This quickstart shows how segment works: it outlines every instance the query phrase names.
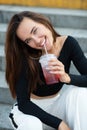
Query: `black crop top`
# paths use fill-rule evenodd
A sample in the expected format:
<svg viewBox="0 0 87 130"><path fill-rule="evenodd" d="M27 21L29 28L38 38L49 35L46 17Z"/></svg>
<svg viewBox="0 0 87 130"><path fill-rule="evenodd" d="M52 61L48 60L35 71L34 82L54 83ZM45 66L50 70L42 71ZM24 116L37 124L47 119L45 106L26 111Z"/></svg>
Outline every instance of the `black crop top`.
<svg viewBox="0 0 87 130"><path fill-rule="evenodd" d="M69 36L68 36L63 46L59 56L58 59L63 63L65 67L65 71L70 75L71 81L69 84L75 85L81 87L87 87L87 60L82 51L78 43L73 37ZM28 81L26 75L25 70L22 69L21 74L20 73L19 79L16 84L16 88L17 98L18 106L19 110L26 114L32 115L37 117L44 123L52 127L57 129L61 121L61 119L60 119L55 116L51 115L51 114L46 112L39 107L31 101L30 101L28 93ZM36 91L33 93L39 96L44 96L51 95L56 93L62 88L63 84L63 83L60 82L52 85L46 85L46 83L42 86L38 85ZM77 69L80 73L82 75L70 74L69 69L70 71L70 69L71 60L72 61ZM45 82L45 81L43 74L41 69L40 72L41 79Z"/></svg>

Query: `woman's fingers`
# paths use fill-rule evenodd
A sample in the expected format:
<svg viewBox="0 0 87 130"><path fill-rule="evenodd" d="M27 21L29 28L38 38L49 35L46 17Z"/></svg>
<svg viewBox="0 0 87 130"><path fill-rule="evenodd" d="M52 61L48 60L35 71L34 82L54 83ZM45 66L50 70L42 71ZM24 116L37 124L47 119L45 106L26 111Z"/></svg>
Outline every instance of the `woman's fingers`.
<svg viewBox="0 0 87 130"><path fill-rule="evenodd" d="M58 61L60 60L54 59L52 60L50 60L48 64L50 66L62 66L63 65L62 62Z"/></svg>
<svg viewBox="0 0 87 130"><path fill-rule="evenodd" d="M54 73L55 74L59 73L60 74L64 72L65 72L64 67L64 65L62 64L63 63L57 60L52 60L50 61L49 62L48 67L46 69L50 71L50 73Z"/></svg>

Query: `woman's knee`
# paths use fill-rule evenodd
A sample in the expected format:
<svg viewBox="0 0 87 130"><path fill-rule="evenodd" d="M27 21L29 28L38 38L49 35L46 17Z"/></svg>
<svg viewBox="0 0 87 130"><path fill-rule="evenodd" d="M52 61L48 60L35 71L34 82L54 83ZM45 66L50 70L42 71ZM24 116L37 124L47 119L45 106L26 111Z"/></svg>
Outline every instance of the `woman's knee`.
<svg viewBox="0 0 87 130"><path fill-rule="evenodd" d="M25 114L20 111L19 111L17 106L13 106L15 107L11 110L10 117L9 115L11 123L14 129L21 130L34 130L39 129L37 130L42 130L42 123L39 118L38 118L34 116Z"/></svg>
<svg viewBox="0 0 87 130"><path fill-rule="evenodd" d="M77 102L78 100L77 104L79 105L80 109L82 108L83 109L87 108L87 102L86 104L87 94L87 88L80 88L79 91L78 98Z"/></svg>
<svg viewBox="0 0 87 130"><path fill-rule="evenodd" d="M43 130L42 126L42 122L36 117L32 116L28 116L30 117L25 119L27 120L23 121L23 123L19 124L18 128L16 129L19 130Z"/></svg>
<svg viewBox="0 0 87 130"><path fill-rule="evenodd" d="M84 127L85 125L86 127L85 122L87 115L87 105L86 101L87 97L87 89L85 88L73 87L69 92L67 95L66 102L66 122L68 122L68 126L69 125L71 129L74 129L74 126L78 126L77 129L79 126L79 124L77 123L81 123L80 124L83 129L82 124Z"/></svg>
<svg viewBox="0 0 87 130"><path fill-rule="evenodd" d="M83 88L75 87L72 89L71 90L68 95L67 98L67 104L66 102L68 109L70 105L70 108L73 108L74 111L74 108L78 107L76 108L82 109L87 108L87 103L85 101L87 98L87 88ZM75 106L75 107L74 107L74 106Z"/></svg>
<svg viewBox="0 0 87 130"><path fill-rule="evenodd" d="M87 88L84 88L80 87L82 88L78 87L73 87L70 91L67 97L68 99L72 98L70 99L75 99L75 101L80 98L83 99L86 97L87 97Z"/></svg>

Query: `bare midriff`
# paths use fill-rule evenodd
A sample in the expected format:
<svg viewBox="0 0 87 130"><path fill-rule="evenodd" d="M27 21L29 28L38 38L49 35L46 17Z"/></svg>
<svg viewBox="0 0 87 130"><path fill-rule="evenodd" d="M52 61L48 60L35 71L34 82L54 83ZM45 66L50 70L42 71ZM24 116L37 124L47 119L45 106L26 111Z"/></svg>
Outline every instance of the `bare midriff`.
<svg viewBox="0 0 87 130"><path fill-rule="evenodd" d="M43 97L35 95L32 93L31 94L31 98L34 99L46 99L56 97L54 96L58 95L59 91L58 93L48 96L41 96Z"/></svg>

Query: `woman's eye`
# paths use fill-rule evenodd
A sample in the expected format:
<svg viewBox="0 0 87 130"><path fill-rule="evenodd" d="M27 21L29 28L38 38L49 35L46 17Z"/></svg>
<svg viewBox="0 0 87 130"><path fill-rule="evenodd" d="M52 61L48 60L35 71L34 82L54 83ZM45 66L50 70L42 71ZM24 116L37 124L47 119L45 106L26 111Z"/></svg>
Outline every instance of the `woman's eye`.
<svg viewBox="0 0 87 130"><path fill-rule="evenodd" d="M33 32L33 34L36 34L37 30L37 27Z"/></svg>
<svg viewBox="0 0 87 130"><path fill-rule="evenodd" d="M24 42L27 44L29 44L31 40L32 39L28 39Z"/></svg>

